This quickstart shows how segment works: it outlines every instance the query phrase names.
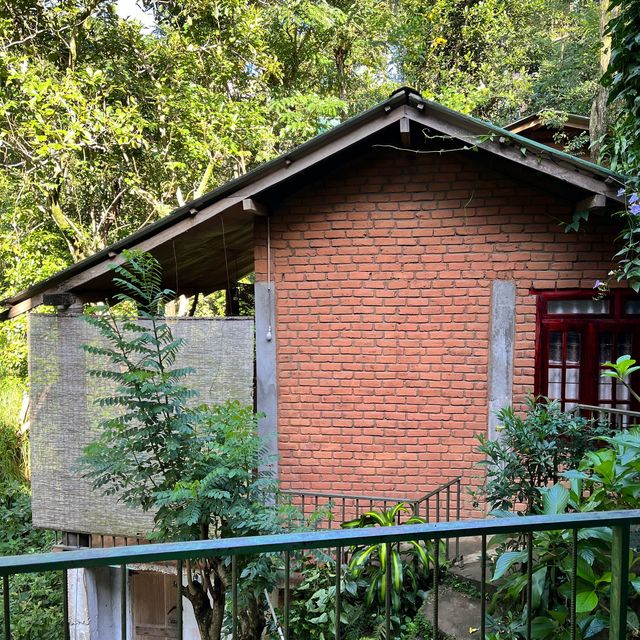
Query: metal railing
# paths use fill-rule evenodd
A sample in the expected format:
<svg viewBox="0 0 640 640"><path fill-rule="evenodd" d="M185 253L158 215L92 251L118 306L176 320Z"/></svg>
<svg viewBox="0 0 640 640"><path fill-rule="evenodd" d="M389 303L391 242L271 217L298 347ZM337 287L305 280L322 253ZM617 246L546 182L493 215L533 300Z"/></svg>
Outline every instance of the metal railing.
<svg viewBox="0 0 640 640"><path fill-rule="evenodd" d="M360 517L364 512L376 509L385 511L401 503L407 504L413 514L424 518L429 522L435 522L459 520L461 516L461 485L462 477L458 476L418 498L410 497L364 495L345 493L284 490L279 492L281 500L298 508L303 518L312 518L314 528L318 529L339 527L342 522Z"/></svg>
<svg viewBox="0 0 640 640"><path fill-rule="evenodd" d="M618 429L627 428L635 424L640 425L640 412L622 409L583 404L577 404L571 411L576 413L581 416L588 418L596 418L601 421L605 420L613 427Z"/></svg>
<svg viewBox="0 0 640 640"><path fill-rule="evenodd" d="M291 574L292 552L316 549L336 549L335 557L342 558L356 545L384 544L389 558L393 545L413 541L433 541L432 578L432 617L434 629L439 629L439 588L442 572L439 550L442 541L457 537L479 536L481 540L481 609L478 622L479 638L485 638L487 614L487 536L503 534L518 534L524 537L528 561L522 564L526 582L524 609L526 616L526 630L521 634L526 638L532 638L532 613L534 537L538 531L572 531L569 587L566 597L572 638L576 638L579 531L588 528L609 528L612 532L611 557L611 583L609 601L609 640L624 640L627 632L627 591L629 582L630 526L640 522L640 510L589 513L576 513L548 516L532 516L355 529L329 530L279 535L107 548L0 558L0 572L3 588L5 640L11 639L10 576L17 574L57 571L63 572L65 586L68 569L114 566L121 568L121 619L120 640L127 637L128 617L127 567L139 563L177 562L178 615L176 637L182 639L182 562L196 559L231 558L231 585L230 638L237 638L239 581L238 558L263 554L278 554L284 569L284 607L282 613L281 638L294 640L290 632ZM336 591L334 637L340 640L343 631L340 614L342 610L341 573L346 570L339 562L336 568L335 587ZM392 638L392 589L386 589L384 600L384 626L387 640ZM69 638L68 610L65 610L64 638ZM391 584L391 562L386 562L386 584Z"/></svg>
<svg viewBox="0 0 640 640"><path fill-rule="evenodd" d="M301 517L316 530L338 528L345 521L361 517L365 512L373 510L388 510L399 504L405 504L412 514L423 518L428 522L445 522L461 520L461 485L462 477L458 476L417 498L364 495L345 493L327 493L308 491L285 490L279 492L279 499L299 510ZM457 537L454 542L455 554L451 559L450 550L450 542L447 538L445 552L447 560L452 559L457 562L460 558L460 541ZM399 525L406 514L401 512L396 518Z"/></svg>

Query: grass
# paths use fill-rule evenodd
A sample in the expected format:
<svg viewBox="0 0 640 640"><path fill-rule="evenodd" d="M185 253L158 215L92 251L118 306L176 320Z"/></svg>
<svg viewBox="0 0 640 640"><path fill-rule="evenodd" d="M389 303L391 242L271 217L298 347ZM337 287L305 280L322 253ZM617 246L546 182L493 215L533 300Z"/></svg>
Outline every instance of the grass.
<svg viewBox="0 0 640 640"><path fill-rule="evenodd" d="M5 482L11 480L28 481L30 468L29 459L29 451L28 434L21 423L21 412L24 400L24 384L22 380L15 378L0 378L0 481Z"/></svg>
<svg viewBox="0 0 640 640"><path fill-rule="evenodd" d="M477 582L451 573L447 573L443 581L443 585L459 593L475 599L480 599L481 593Z"/></svg>

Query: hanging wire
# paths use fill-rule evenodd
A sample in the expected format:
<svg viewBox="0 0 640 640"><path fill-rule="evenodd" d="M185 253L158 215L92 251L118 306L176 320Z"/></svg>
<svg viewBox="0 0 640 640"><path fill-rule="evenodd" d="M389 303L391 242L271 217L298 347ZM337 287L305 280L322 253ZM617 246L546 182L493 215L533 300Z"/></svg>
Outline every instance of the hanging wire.
<svg viewBox="0 0 640 640"><path fill-rule="evenodd" d="M230 281L229 264L228 264L226 243L224 222L222 214L220 217L221 222L222 234L223 249L225 264L226 275L227 281L227 295L230 295L231 288Z"/></svg>
<svg viewBox="0 0 640 640"><path fill-rule="evenodd" d="M175 291L176 295L179 295L179 287L178 268L178 264L176 251L175 244L175 239L172 239L172 248L174 260L175 278Z"/></svg>

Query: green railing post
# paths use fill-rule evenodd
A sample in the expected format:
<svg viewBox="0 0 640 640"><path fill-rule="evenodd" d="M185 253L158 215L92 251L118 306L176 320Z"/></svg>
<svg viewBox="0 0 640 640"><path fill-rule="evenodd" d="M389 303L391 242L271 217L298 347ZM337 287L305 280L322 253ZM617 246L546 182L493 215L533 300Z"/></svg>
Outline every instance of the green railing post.
<svg viewBox="0 0 640 640"><path fill-rule="evenodd" d="M128 574L128 570L126 565L121 565L120 586L121 601L120 618L121 640L128 640L127 609Z"/></svg>
<svg viewBox="0 0 640 640"><path fill-rule="evenodd" d="M68 570L62 570L63 590L63 636L64 640L70 640L69 613L69 600L68 577Z"/></svg>
<svg viewBox="0 0 640 640"><path fill-rule="evenodd" d="M623 523L613 526L612 557L611 574L612 572L610 611L610 625L609 640L625 640L627 623L627 602L629 575L630 527L628 521Z"/></svg>
<svg viewBox="0 0 640 640"><path fill-rule="evenodd" d="M176 567L176 587L177 591L176 595L177 599L176 605L177 623L176 636L177 634L177 640L183 640L183 609L182 592L183 570L183 560L177 560Z"/></svg>
<svg viewBox="0 0 640 640"><path fill-rule="evenodd" d="M4 624L4 636L5 640L11 640L10 604L10 592L9 575L2 575L3 593L3 602Z"/></svg>

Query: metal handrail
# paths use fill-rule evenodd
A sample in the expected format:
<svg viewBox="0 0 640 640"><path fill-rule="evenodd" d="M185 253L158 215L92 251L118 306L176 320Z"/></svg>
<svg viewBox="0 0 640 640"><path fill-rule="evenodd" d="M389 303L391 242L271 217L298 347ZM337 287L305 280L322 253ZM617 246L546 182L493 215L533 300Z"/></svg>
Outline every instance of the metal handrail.
<svg viewBox="0 0 640 640"><path fill-rule="evenodd" d="M370 495L361 494L328 492L320 492L305 490L281 490L278 495L292 498L301 497L303 512L305 504L316 509L327 506L328 504L320 505L319 500L324 499L331 501L342 501L343 512L346 501L350 501L356 512L356 518L360 515L360 503L369 503L369 509L373 508L374 503L382 504L385 510L388 504L394 505L406 502L413 510L415 515L420 515L420 505L426 505L425 512L428 520L430 515L429 502L432 498L445 497L447 504L444 520L451 520L451 488L456 486L456 496L455 519L460 519L461 513L460 499L462 476L458 476L417 498L410 497ZM441 519L440 508L438 504L434 510L437 521ZM306 503L305 498L310 498L312 502Z"/></svg>
<svg viewBox="0 0 640 640"><path fill-rule="evenodd" d="M282 534L127 546L0 557L0 576L15 574L70 569L194 559L284 552L289 551L403 542L415 540L444 540L448 538L560 530L575 530L593 527L614 527L622 525L640 524L640 509L597 512L584 512L553 515L537 515L396 526L325 530Z"/></svg>
<svg viewBox="0 0 640 640"><path fill-rule="evenodd" d="M529 560L522 565L528 584L526 610L529 638L533 611L531 597L533 564L534 532L565 530L572 531L571 594L568 604L572 629L577 629L577 599L575 587L578 579L578 531L585 528L605 527L612 528L610 612L610 640L623 640L626 636L627 594L629 571L630 526L640 522L640 510L529 516L353 529L339 529L277 535L141 545L0 558L0 574L3 586L5 638L11 638L10 620L9 581L10 575L48 571L62 571L64 576L69 569L112 566L121 567L121 633L126 637L128 618L127 566L133 564L177 561L177 575L182 576L182 564L184 560L231 556L232 638L237 636L239 582L236 557L263 554L284 554L285 578L284 586L283 637L289 640L290 567L292 551L335 548L337 557L342 559L344 550L360 545L385 544L389 553L393 544L414 541L439 541L459 537L479 536L482 542L481 607L479 624L480 638L485 638L487 581L486 576L488 537L495 534L526 534L526 548ZM433 544L433 627L439 629L438 594L441 564L439 558L440 544ZM391 589L387 589L385 599L385 637L392 638ZM341 599L336 597L336 638L340 637ZM335 593L341 594L341 561L336 567ZM178 638L182 637L182 608L178 607ZM182 601L182 578L177 581L178 601ZM390 563L387 563L387 579L390 583ZM70 637L67 625L65 637Z"/></svg>
<svg viewBox="0 0 640 640"><path fill-rule="evenodd" d="M390 496L378 496L358 494L288 490L279 491L279 495L294 500L298 497L300 510L303 518L307 516L307 506L313 513L322 515L321 510L329 511L328 517L314 520L313 524L315 528L334 528L334 509L340 513L343 522L348 517L359 518L367 508L372 511L376 505L385 510L391 505L406 504L412 511L414 515L424 518L428 523L432 520L439 521L461 520L461 490L462 476L458 476L417 498ZM449 540L447 540L445 552L447 560L460 561L460 540L456 538L454 555L452 559ZM403 514L398 514L397 521L399 525ZM451 495L455 486L455 496ZM321 504L322 499L328 501Z"/></svg>
<svg viewBox="0 0 640 640"><path fill-rule="evenodd" d="M608 407L603 407L595 405L581 404L577 404L571 411L581 411L581 410L597 412L608 413L616 415L620 415L638 418L640 418L640 412L633 411Z"/></svg>
<svg viewBox="0 0 640 640"><path fill-rule="evenodd" d="M341 498L365 501L386 502L398 503L405 502L411 503L415 502L415 498L403 497L376 496L346 493L327 493L311 491L283 490L279 492L281 495L296 496L303 496L310 497L342 499Z"/></svg>

